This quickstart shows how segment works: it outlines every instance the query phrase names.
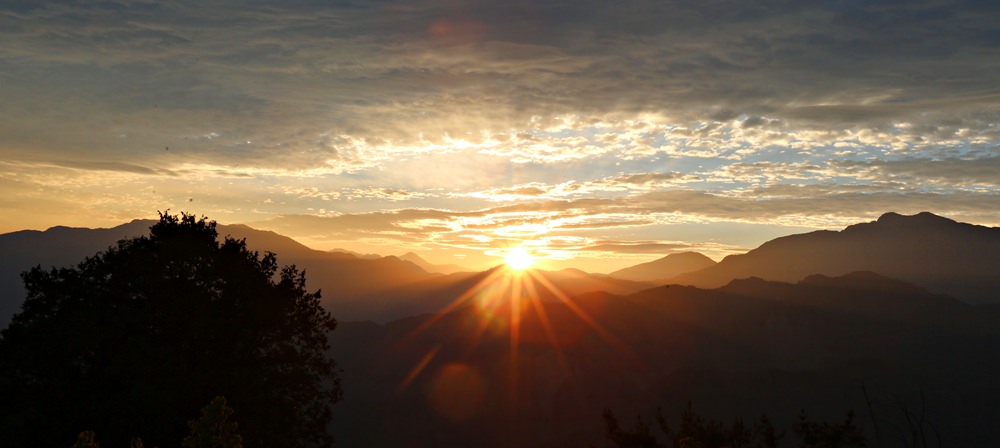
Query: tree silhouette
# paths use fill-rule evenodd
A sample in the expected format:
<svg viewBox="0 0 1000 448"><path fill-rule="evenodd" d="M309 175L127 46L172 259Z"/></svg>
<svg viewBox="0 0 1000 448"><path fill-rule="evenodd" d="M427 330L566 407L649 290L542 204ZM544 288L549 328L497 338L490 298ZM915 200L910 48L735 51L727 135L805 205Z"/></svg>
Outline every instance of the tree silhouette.
<svg viewBox="0 0 1000 448"><path fill-rule="evenodd" d="M95 433L92 431L84 431L78 434L77 441L70 448L101 448L95 437Z"/></svg>
<svg viewBox="0 0 1000 448"><path fill-rule="evenodd" d="M799 420L793 427L793 431L800 440L802 448L829 448L852 447L866 447L866 440L859 427L855 425L853 412L849 412L842 423L835 424L811 421L803 411L800 415Z"/></svg>
<svg viewBox="0 0 1000 448"><path fill-rule="evenodd" d="M229 417L233 414L234 410L227 406L226 399L220 396L215 398L210 404L202 408L201 417L197 420L192 420L188 422L191 434L182 441L182 448L242 448L242 438L237 432L237 423L229 421Z"/></svg>
<svg viewBox="0 0 1000 448"><path fill-rule="evenodd" d="M270 446L297 447L333 444L325 428L331 417L330 406L342 397L335 361L326 357L328 333L336 327L336 320L319 305L319 292L307 293L304 274L292 266L279 269L274 254L249 251L244 241L227 237L220 244L215 223L183 213L179 216L162 213L148 236L126 239L71 268L44 270L39 266L21 274L28 293L21 311L0 334L0 428L14 446L58 446L74 436L80 428L91 428L113 445L126 445L133 435L143 434L149 446L172 446L186 434L185 420L213 396L225 395L238 405L244 447Z"/></svg>
<svg viewBox="0 0 1000 448"><path fill-rule="evenodd" d="M681 420L675 430L667 421L659 409L655 419L661 432L666 436L667 443L660 443L649 424L639 416L634 429L630 430L621 428L612 410L605 410L603 416L606 430L605 434L607 439L615 443L616 448L775 448L782 435L776 431L769 419L765 416L751 426L747 426L742 419L737 419L727 428L723 423L702 417L694 412L690 401L681 416Z"/></svg>
<svg viewBox="0 0 1000 448"><path fill-rule="evenodd" d="M702 417L694 412L689 402L676 429L672 428L659 410L655 419L661 432L666 436L667 443L660 443L651 426L638 416L635 428L630 430L622 428L612 410L604 410L605 437L615 444L615 448L776 448L783 434L776 431L769 418L765 414L753 425L747 426L742 419L737 419L727 428L723 423ZM861 430L853 422L853 412L848 413L843 423L833 424L810 420L803 411L798 421L792 428L801 448L842 448L866 446L866 440Z"/></svg>

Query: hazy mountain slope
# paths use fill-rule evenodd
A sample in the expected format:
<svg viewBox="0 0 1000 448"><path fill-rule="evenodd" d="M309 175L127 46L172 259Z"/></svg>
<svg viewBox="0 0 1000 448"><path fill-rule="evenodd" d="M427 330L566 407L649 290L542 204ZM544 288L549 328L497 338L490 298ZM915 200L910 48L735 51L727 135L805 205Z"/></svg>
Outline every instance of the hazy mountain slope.
<svg viewBox="0 0 1000 448"><path fill-rule="evenodd" d="M887 213L874 222L852 225L841 231L820 231L777 238L745 254L729 256L714 266L674 277L669 282L704 287L719 287L734 279L755 276L770 280L797 281L811 274L840 275L854 271L870 271L917 284L935 292L945 293L970 302L1000 302L1000 229L961 223L926 212L911 216Z"/></svg>
<svg viewBox="0 0 1000 448"><path fill-rule="evenodd" d="M612 272L609 276L615 278L637 281L658 282L682 274L706 268L716 264L715 261L697 252L682 252L668 255L662 258L649 262L643 263Z"/></svg>
<svg viewBox="0 0 1000 448"><path fill-rule="evenodd" d="M293 264L307 272L307 288L322 289L324 299L337 317L336 303L346 297L359 297L436 277L438 274L429 274L412 263L393 257L373 259L361 259L349 254L313 250L289 238L270 231L254 229L244 225L219 225L217 229L221 237L229 236L246 240L248 248L262 252L270 251L277 254L279 265ZM18 274L37 265L45 267L68 267L115 244L118 240L147 234L153 220L137 220L111 229L95 229L56 227L43 231L22 231L0 235L0 253L5 254L0 263L0 328L5 327L11 316L19 310L26 294Z"/></svg>
<svg viewBox="0 0 1000 448"><path fill-rule="evenodd" d="M517 274L502 265L483 272L463 272L440 276L379 291L370 295L341 298L328 303L331 309L335 309L342 320L368 320L384 322L414 315L438 312L461 300L465 304L488 297L509 297L515 287L523 295L529 295L543 301L555 301L588 292L603 291L620 294L632 293L656 286L651 283L622 280L572 269L553 271L534 269Z"/></svg>
<svg viewBox="0 0 1000 448"><path fill-rule="evenodd" d="M44 231L25 230L0 235L0 281L0 328L6 327L12 315L18 311L27 293L18 274L38 265L45 267L65 267L75 264L122 239L147 233L152 221L136 220L110 229L93 229L62 227L54 227Z"/></svg>
<svg viewBox="0 0 1000 448"><path fill-rule="evenodd" d="M402 260L408 261L420 267L424 270L428 272L444 274L451 274L461 272L470 272L470 269L454 264L436 265L428 262L418 255L412 252L408 252L398 258Z"/></svg>
<svg viewBox="0 0 1000 448"><path fill-rule="evenodd" d="M412 315L439 311L471 289L492 271L477 273L432 274L422 269L415 263L392 256L372 259L360 258L348 253L313 250L289 238L270 231L259 230L243 225L218 225L219 235L245 239L249 248L263 252L270 251L277 254L279 265L293 264L306 271L308 289L322 289L323 304L340 320L372 320L382 322ZM124 238L147 234L154 221L134 221L111 229L92 229L56 227L43 232L29 231L0 235L0 251L8 255L0 265L0 327L5 326L23 301L25 293L18 274L36 265L61 267L73 265ZM620 293L631 293L654 285L624 280L568 269L554 272L533 271L563 294L569 296L585 292L603 290ZM555 293L546 289L542 283L531 282L545 300L555 300Z"/></svg>
<svg viewBox="0 0 1000 448"><path fill-rule="evenodd" d="M544 316L531 310L521 314L516 355L512 355L509 306L485 312L475 307L463 307L428 324L427 317L412 317L381 325L347 322L331 336L332 352L344 370L345 401L334 408L333 433L344 446L586 446L603 441L602 410L611 407L629 425L637 414L654 415L657 406L674 416L691 400L700 412L714 418L753 418L766 411L780 428L789 428L802 408L817 418L838 421L849 408L857 411L861 425L870 422L861 385L865 384L884 428L907 424L897 404L908 403L910 412L925 414L948 446L995 446L1000 440L994 431L1000 390L992 384L1000 369L1000 361L993 355L1000 347L1000 315L892 280L863 273L791 284L754 279L735 282L715 291L682 286L664 286L624 296L593 292L573 298L573 308L558 302L543 303ZM593 319L593 325L577 315L580 311Z"/></svg>

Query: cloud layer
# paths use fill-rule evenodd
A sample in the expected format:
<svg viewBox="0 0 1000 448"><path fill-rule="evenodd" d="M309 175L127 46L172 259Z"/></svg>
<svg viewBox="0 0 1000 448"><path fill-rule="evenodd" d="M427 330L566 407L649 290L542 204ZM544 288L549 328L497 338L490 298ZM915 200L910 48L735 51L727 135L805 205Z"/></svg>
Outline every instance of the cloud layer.
<svg viewBox="0 0 1000 448"><path fill-rule="evenodd" d="M819 228L875 218L880 212L928 210L979 223L1000 225L1000 80L995 76L1000 68L1000 6L990 1L832 2L764 1L508 2L504 1L220 2L118 0L86 2L16 2L0 5L0 183L8 194L0 203L5 231L57 224L107 224L166 208L198 210L223 221L269 222L281 230L306 232L305 221L325 223L299 236L340 244L356 238L386 245L428 243L475 248L534 233L554 252L567 248L614 251L606 240L669 249L678 238L648 234L671 223L736 223ZM717 247L751 244L749 239Z"/></svg>

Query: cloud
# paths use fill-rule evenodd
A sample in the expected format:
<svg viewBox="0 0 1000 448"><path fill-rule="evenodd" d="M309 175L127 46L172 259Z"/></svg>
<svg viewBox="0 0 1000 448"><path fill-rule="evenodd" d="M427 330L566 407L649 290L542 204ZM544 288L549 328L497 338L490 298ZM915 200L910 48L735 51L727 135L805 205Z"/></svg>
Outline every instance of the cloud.
<svg viewBox="0 0 1000 448"><path fill-rule="evenodd" d="M50 165L88 171L108 171L147 175L157 175L178 176L177 172L171 170L152 168L127 163L117 162L74 161L50 161Z"/></svg>
<svg viewBox="0 0 1000 448"><path fill-rule="evenodd" d="M154 210L190 198L246 221L264 221L313 235L450 244L548 232L607 232L668 222L765 221L827 227L892 211L909 212L929 210L998 223L1000 113L1000 35L995 31L1000 9L992 2L829 2L708 0L697 2L535 2L418 0L413 2L152 2L123 0L114 2L20 1L0 5L0 160L0 177L26 191L42 187L111 216L142 208Z"/></svg>
<svg viewBox="0 0 1000 448"><path fill-rule="evenodd" d="M877 216L886 211L897 211L910 214L929 211L960 219L965 216L980 216L985 208L1000 206L1000 194L993 193L955 192L943 193L912 191L894 191L890 188L867 187L861 192L835 185L812 185L786 186L775 188L759 188L740 195L726 196L697 191L678 191L649 193L625 200L632 209L646 213L679 214L710 220L723 220L768 223L826 228L840 226ZM993 221L986 224L997 224Z"/></svg>
<svg viewBox="0 0 1000 448"><path fill-rule="evenodd" d="M551 199L576 198L607 193L616 193L659 190L702 180L699 176L677 172L653 173L639 173L621 174L588 181L569 181L558 184L547 184L538 182L508 187L502 187L486 190L455 194L455 196L465 196L479 198L497 202L531 199Z"/></svg>
<svg viewBox="0 0 1000 448"><path fill-rule="evenodd" d="M951 217L974 216L985 207L1000 206L1000 196L958 192L946 195L922 192L897 193L888 188L878 192L874 186L863 192L827 185L763 188L729 196L689 190L654 192L601 200L542 201L514 206L502 206L466 212L435 209L402 209L397 211L326 216L289 215L257 224L292 234L337 241L387 239L410 243L421 241L460 247L497 247L510 241L541 239L563 235L576 237L573 247L580 249L626 253L676 249L660 242L620 241L614 243L573 233L581 230L600 231L625 227L640 227L665 224L719 222L763 223L793 226L833 228L872 219L889 210L905 213L933 210Z"/></svg>
<svg viewBox="0 0 1000 448"><path fill-rule="evenodd" d="M729 0L625 7L590 1L570 5L482 1L454 9L443 2L317 5L308 3L277 3L235 7L229 3L137 3L126 9L107 5L46 2L37 8L7 9L1 16L5 45L0 61L12 89L6 110L40 100L62 109L76 107L96 116L82 127L70 130L56 121L58 113L39 111L32 116L89 143L107 143L98 134L112 127L131 128L136 138L178 137L188 128L223 134L231 142L262 142L228 150L225 144L194 145L215 162L235 163L234 155L300 166L318 161L306 154L325 135L345 135L370 144L376 135L395 145L415 147L423 138L435 143L464 136L467 131L512 134L559 115L574 115L599 121L651 113L664 117L663 124L684 126L693 121L725 121L744 115L740 128L750 130L775 120L788 124L787 132L830 128L854 132L903 122L929 126L949 120L974 133L991 131L981 115L1000 104L994 76L997 38L991 29L997 11L979 3L957 9L946 3L892 4L839 3L808 7L791 1L748 4ZM577 136L550 136L509 145L485 145L480 151L527 161L562 161L603 154L604 146L583 144ZM649 152L637 142L632 151ZM266 156L277 148L284 157Z"/></svg>
<svg viewBox="0 0 1000 448"><path fill-rule="evenodd" d="M687 250L691 248L691 244L678 243L674 242L672 243L632 241L627 242L623 241L598 241L594 244L583 248L581 250L601 252L624 253L653 254L666 254L672 252Z"/></svg>
<svg viewBox="0 0 1000 448"><path fill-rule="evenodd" d="M856 161L830 161L832 166L843 173L853 175L863 179L891 180L903 183L917 184L936 187L945 187L967 189L1000 189L1000 156L988 156L990 157L961 159L953 158L941 159L913 158L894 160Z"/></svg>

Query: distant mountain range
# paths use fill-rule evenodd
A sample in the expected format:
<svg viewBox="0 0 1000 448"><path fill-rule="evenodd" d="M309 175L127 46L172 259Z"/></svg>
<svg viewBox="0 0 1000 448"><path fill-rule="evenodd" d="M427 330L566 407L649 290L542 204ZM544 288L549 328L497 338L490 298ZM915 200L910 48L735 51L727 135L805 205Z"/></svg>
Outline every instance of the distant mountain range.
<svg viewBox="0 0 1000 448"><path fill-rule="evenodd" d="M912 216L887 213L874 222L852 225L841 231L818 231L778 238L744 254L728 256L716 265L670 278L666 282L710 288L720 287L735 279L754 277L780 281L793 282L814 274L838 276L855 271L870 271L925 287L931 291L950 295L974 303L1000 303L1000 229L961 223L926 212Z"/></svg>
<svg viewBox="0 0 1000 448"><path fill-rule="evenodd" d="M715 261L702 254L695 252L684 252L671 254L659 259L612 272L608 275L615 278L637 281L664 283L669 279L679 275L706 268L715 265Z"/></svg>
<svg viewBox="0 0 1000 448"><path fill-rule="evenodd" d="M428 262L418 255L412 252L408 252L398 258L402 260L411 262L428 272L444 274L451 274L461 272L469 272L473 270L454 264L436 265Z"/></svg>
<svg viewBox="0 0 1000 448"><path fill-rule="evenodd" d="M289 238L273 232L254 229L244 225L219 225L217 229L221 237L228 236L245 239L249 248L260 252L269 251L276 253L280 264L293 264L307 271L307 286L311 289L322 289L324 299L335 311L338 306L330 304L341 298L369 296L380 291L426 280L441 275L428 273L413 263L396 257L362 258L346 252L330 252L311 249ZM75 265L85 258L105 249L122 239L148 234L149 227L156 222L151 220L137 220L109 229L54 227L44 231L21 231L0 235L0 253L5 254L0 263L0 328L5 327L14 313L18 311L26 294L18 274L37 265L45 267L66 267ZM350 318L374 318L357 315Z"/></svg>
<svg viewBox="0 0 1000 448"><path fill-rule="evenodd" d="M315 251L285 236L240 225L218 226L219 234L245 238L250 249L276 252L279 262L305 268L309 289L322 289L323 303L342 323L330 337L332 354L342 368L345 400L336 406L331 430L341 446L515 446L538 447L590 446L602 440L601 410L612 408L630 428L635 415L653 416L659 406L672 422L690 399L698 412L716 419L752 418L766 412L779 427L788 428L803 408L818 420L837 421L851 408L874 446L906 442L917 417L948 446L1000 446L995 424L1000 420L1000 390L995 384L1000 367L1000 229L960 223L928 213L909 216L887 213L874 222L780 238L716 263L697 253L677 254L601 276L573 269L557 271L532 270L516 276L502 266L482 272L463 272L454 266L435 266L415 255L363 258L351 253ZM135 221L110 229L56 228L0 234L0 327L5 326L25 297L18 273L36 265L68 267L124 238L146 234L153 221Z"/></svg>
<svg viewBox="0 0 1000 448"><path fill-rule="evenodd" d="M510 273L506 267L501 265L483 272L463 272L442 276L434 276L419 281L397 285L364 295L345 296L335 297L329 306L340 320L368 320L384 322L410 316L438 312L452 305L469 305L490 295L506 299L510 294L517 293L544 301L560 301L585 293L603 291L619 294L634 293L657 285L651 283L617 279L608 276L588 273L575 269L566 269L555 271L532 269L515 276ZM327 297L324 293L324 304Z"/></svg>
<svg viewBox="0 0 1000 448"><path fill-rule="evenodd" d="M745 254L728 256L718 264L698 253L679 253L600 276L579 271L539 272L567 295L600 290L616 293L629 293L660 284L679 284L710 288L721 287L734 279L753 277L793 283L813 274L837 276L856 271L868 271L899 279L970 302L979 303L1000 303L1000 229L960 223L929 213L906 216L888 212L874 222L852 225L841 231L819 231L774 239ZM376 257L345 252L313 250L285 236L240 225L219 225L220 234L246 239L250 249L276 252L281 264L294 264L306 270L310 288L323 289L324 301L340 320L373 320L382 322L414 314L435 312L455 300L489 273L466 272L457 265L432 265L411 252L400 257ZM33 266L70 266L124 238L146 234L153 221L138 220L109 229L55 227L44 231L22 231L0 235L0 252L6 254L0 262L0 326L5 326L24 298L24 290L17 274Z"/></svg>
<svg viewBox="0 0 1000 448"><path fill-rule="evenodd" d="M276 252L280 264L293 264L306 271L308 289L321 289L324 304L339 320L369 320L381 322L412 315L436 312L467 292L491 272L459 272L461 267L432 265L413 253L399 257L391 256L372 258L339 251L322 251L311 249L289 238L270 231L259 230L243 225L218 225L219 235L245 239L250 250ZM148 228L156 222L149 220L137 220L111 229L96 229L56 227L43 231L22 231L0 235L0 252L6 255L0 262L0 328L5 327L13 314L17 312L26 294L18 274L36 265L62 267L71 266L125 238L148 234ZM557 272L533 271L563 293L568 295L601 290L619 293L635 292L656 285L649 283L627 281L569 269ZM551 300L555 298L546 288L539 286L542 295ZM451 272L446 275L432 271Z"/></svg>
<svg viewBox="0 0 1000 448"><path fill-rule="evenodd" d="M814 418L836 422L853 409L872 446L910 446L908 427L919 417L931 440L939 434L945 446L999 446L995 423L1000 417L1000 390L993 384L1000 371L1000 314L996 307L969 304L867 271L837 277L813 276L794 284L753 278L737 280L712 291L688 286L663 286L624 296L600 292L578 295L570 303L548 302L520 314L517 346L512 346L511 331L483 331L509 321L510 308L485 313L470 305L443 315L412 317L380 325L368 322L346 322L331 336L332 354L344 368L345 401L337 405L331 431L344 446L515 446L538 447L593 446L603 440L602 409L613 409L630 428L636 415L653 416L660 407L672 423L690 400L698 412L715 419L754 418L765 412L779 428L789 428L803 409Z"/></svg>

